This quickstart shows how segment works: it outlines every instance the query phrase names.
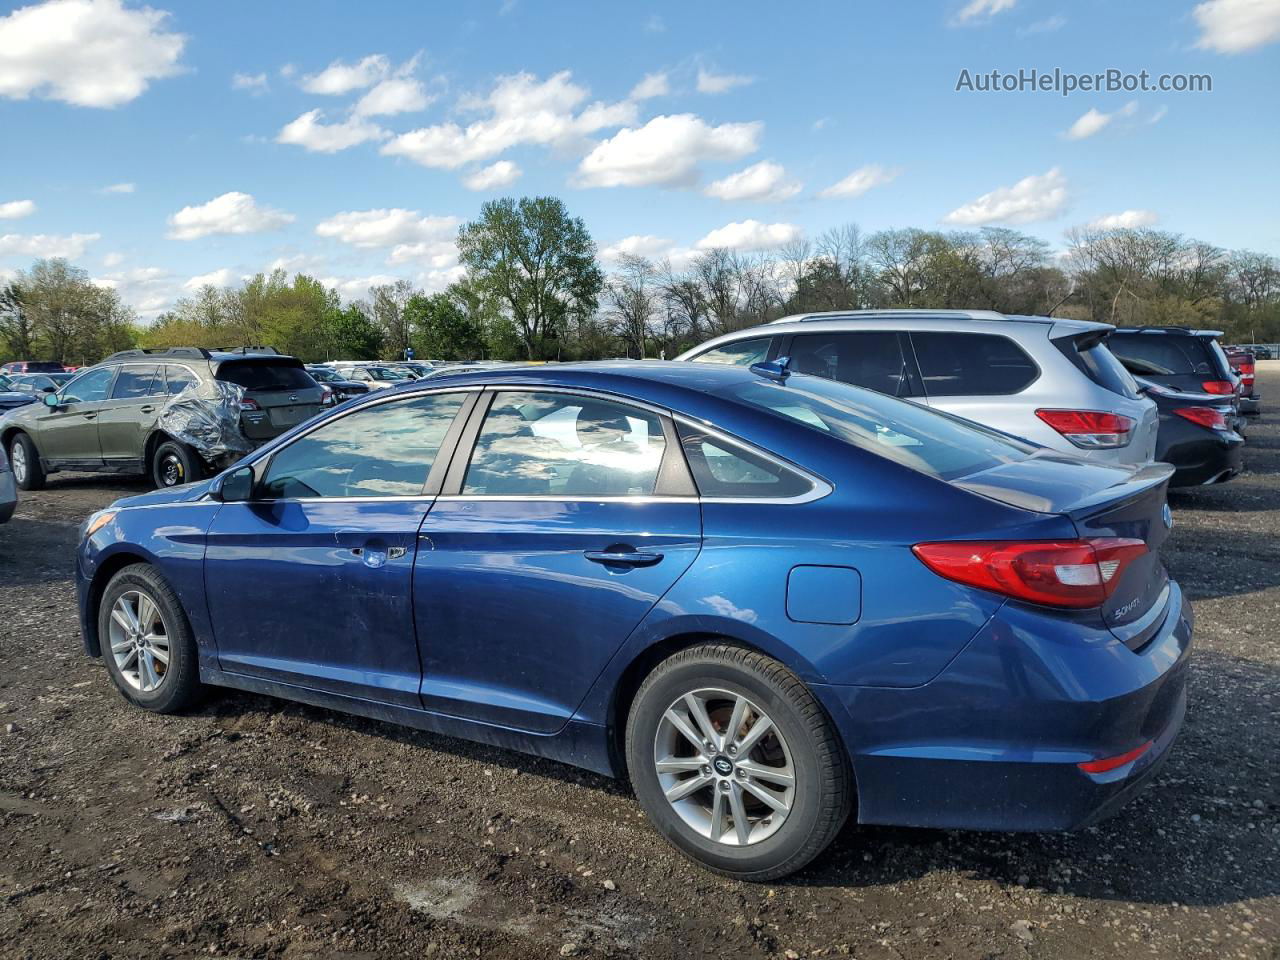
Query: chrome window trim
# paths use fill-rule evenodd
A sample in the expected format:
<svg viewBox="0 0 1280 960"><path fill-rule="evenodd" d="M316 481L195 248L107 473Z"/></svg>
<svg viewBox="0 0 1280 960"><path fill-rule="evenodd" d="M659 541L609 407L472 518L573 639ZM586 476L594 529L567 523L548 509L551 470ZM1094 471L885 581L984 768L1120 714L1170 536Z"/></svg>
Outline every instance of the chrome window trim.
<svg viewBox="0 0 1280 960"><path fill-rule="evenodd" d="M436 501L453 502L530 502L553 503L626 503L640 505L655 503L701 503L700 497L685 496L633 495L601 495L597 496L575 495L483 495L449 494L436 497Z"/></svg>

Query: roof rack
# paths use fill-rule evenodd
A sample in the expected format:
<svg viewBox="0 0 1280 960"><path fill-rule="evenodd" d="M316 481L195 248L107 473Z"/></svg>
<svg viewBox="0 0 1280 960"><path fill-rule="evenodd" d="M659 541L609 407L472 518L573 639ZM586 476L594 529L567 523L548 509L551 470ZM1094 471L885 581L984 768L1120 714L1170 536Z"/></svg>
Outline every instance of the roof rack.
<svg viewBox="0 0 1280 960"><path fill-rule="evenodd" d="M1053 318L1031 318L1013 317L994 311L986 310L912 308L886 308L820 312L790 315L771 322L772 323L824 321L830 320L876 318L917 319L949 319L960 318L976 320L1005 321L1012 319L1036 320L1040 322L1053 322Z"/></svg>
<svg viewBox="0 0 1280 960"><path fill-rule="evenodd" d="M203 348L195 347L170 347L166 348L137 348L115 352L106 358L105 362L133 358L174 357L208 359L210 355L209 351Z"/></svg>
<svg viewBox="0 0 1280 960"><path fill-rule="evenodd" d="M268 355L280 355L279 351L274 347L262 345L244 345L246 346L224 347L217 347L211 348L212 352L241 354L244 355L259 354Z"/></svg>

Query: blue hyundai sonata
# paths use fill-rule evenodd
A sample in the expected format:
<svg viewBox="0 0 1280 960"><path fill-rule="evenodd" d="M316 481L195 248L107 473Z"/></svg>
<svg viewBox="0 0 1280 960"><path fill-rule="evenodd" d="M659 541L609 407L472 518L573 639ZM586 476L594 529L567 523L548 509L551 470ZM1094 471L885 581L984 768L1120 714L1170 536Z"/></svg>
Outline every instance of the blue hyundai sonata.
<svg viewBox="0 0 1280 960"><path fill-rule="evenodd" d="M209 481L122 500L86 521L76 567L84 643L128 701L155 712L180 711L211 685L254 691L494 744L629 779L656 829L694 860L728 876L763 881L798 869L825 848L852 812L859 823L1001 830L1068 830L1115 810L1153 778L1183 722L1192 612L1158 557L1172 522L1164 501L1170 466L1104 466L1043 449L901 400L766 364L751 369L655 361L495 369L410 383L340 407L289 432Z"/></svg>

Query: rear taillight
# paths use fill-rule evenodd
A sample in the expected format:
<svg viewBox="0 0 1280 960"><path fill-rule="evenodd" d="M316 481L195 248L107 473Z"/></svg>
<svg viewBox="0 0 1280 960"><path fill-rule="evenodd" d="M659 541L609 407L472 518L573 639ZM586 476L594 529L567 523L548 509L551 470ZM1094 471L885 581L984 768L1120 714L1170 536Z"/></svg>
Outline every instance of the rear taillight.
<svg viewBox="0 0 1280 960"><path fill-rule="evenodd" d="M1219 410L1209 407L1188 407L1175 409L1173 413L1191 422L1206 428L1225 431L1227 427L1225 415Z"/></svg>
<svg viewBox="0 0 1280 960"><path fill-rule="evenodd" d="M1099 411L1049 409L1037 409L1036 416L1076 446L1081 448L1092 449L1123 447L1129 443L1136 421L1126 416Z"/></svg>
<svg viewBox="0 0 1280 960"><path fill-rule="evenodd" d="M1202 382L1202 388L1203 392L1217 395L1229 395L1235 392L1235 385L1232 381L1226 380L1213 380Z"/></svg>
<svg viewBox="0 0 1280 960"><path fill-rule="evenodd" d="M947 579L1040 605L1071 608L1100 607L1114 591L1129 563L1148 551L1142 539L1096 538L1063 541L959 541L922 543L913 547L913 552L933 572Z"/></svg>
<svg viewBox="0 0 1280 960"><path fill-rule="evenodd" d="M240 399L240 411L260 411L261 408L257 401L248 397Z"/></svg>
<svg viewBox="0 0 1280 960"><path fill-rule="evenodd" d="M1251 391L1255 380L1256 367L1254 362L1249 362L1240 364L1239 372L1242 382L1242 387L1246 392Z"/></svg>

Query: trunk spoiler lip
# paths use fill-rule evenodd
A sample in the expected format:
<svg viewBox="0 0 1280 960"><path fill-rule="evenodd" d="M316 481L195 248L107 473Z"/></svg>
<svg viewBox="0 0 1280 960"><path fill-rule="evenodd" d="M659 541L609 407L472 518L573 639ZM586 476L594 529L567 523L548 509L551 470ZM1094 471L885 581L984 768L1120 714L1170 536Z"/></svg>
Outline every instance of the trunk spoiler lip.
<svg viewBox="0 0 1280 960"><path fill-rule="evenodd" d="M1063 508L1060 512L1074 520L1083 519L1096 513L1100 507L1118 507L1148 493L1154 488L1169 481L1176 469L1170 463L1152 462L1138 469L1126 480L1098 490Z"/></svg>

